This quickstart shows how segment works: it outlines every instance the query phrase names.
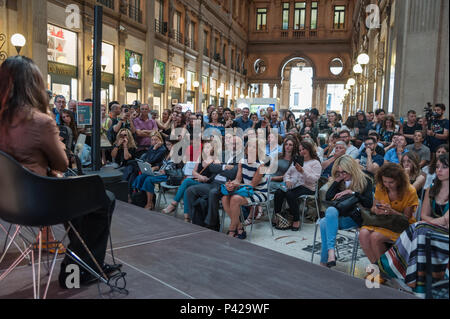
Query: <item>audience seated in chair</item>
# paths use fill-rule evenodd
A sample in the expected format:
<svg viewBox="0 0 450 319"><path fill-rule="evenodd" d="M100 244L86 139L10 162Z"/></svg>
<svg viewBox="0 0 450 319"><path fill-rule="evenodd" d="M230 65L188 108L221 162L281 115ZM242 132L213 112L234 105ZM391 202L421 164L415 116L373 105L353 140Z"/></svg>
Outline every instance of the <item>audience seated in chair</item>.
<svg viewBox="0 0 450 319"><path fill-rule="evenodd" d="M221 185L224 185L228 181L235 180L237 173L237 166L243 156L243 144L242 139L236 136L233 136L231 145L233 146L232 156L228 158L224 165L211 164L210 169L215 176L210 184L201 184L192 186L186 190L186 199L188 200L183 205L188 206L188 210L191 215L191 219L194 209L194 204L200 199L205 198L207 202L207 210L206 215L203 220L197 223L203 225L206 227L217 231L220 229L219 214L220 201L223 195L221 192Z"/></svg>
<svg viewBox="0 0 450 319"><path fill-rule="evenodd" d="M111 156L114 163L119 167L125 167L129 161L134 160L136 156L137 148L135 141L132 134L130 130L124 128L119 131L111 152Z"/></svg>
<svg viewBox="0 0 450 319"><path fill-rule="evenodd" d="M426 175L421 171L420 166L419 158L415 153L409 152L402 156L401 161L401 165L404 169L408 177L411 184L416 190L419 197L422 193L422 190L425 184L426 180Z"/></svg>
<svg viewBox="0 0 450 319"><path fill-rule="evenodd" d="M216 151L214 147L214 142L210 141L204 141L203 146L201 162L196 165L193 171L193 178L185 178L178 190L174 199L170 205L165 209L162 212L166 214L172 213L177 207L182 198L184 198L184 215L185 221L189 222L193 218L189 214L189 206L186 204L188 200L186 191L189 187L197 185L201 183L209 183L213 175L210 169L210 164L220 164L221 162L217 157Z"/></svg>
<svg viewBox="0 0 450 319"><path fill-rule="evenodd" d="M256 203L265 202L267 199L268 188L267 190L267 177L265 173L266 168L259 160L259 154L264 154L264 150L258 150L258 141L255 139L249 139L245 148L245 158L243 163L238 164L238 172L235 180L227 182L225 186L227 190L231 195L225 195L222 199L222 203L225 211L231 220L228 233L229 236L236 237L240 239L246 239L246 233L240 221L241 206ZM248 185L252 187L254 191L253 195L249 197L245 197L232 194L242 185Z"/></svg>
<svg viewBox="0 0 450 319"><path fill-rule="evenodd" d="M387 163L380 168L377 173L375 178L376 182L375 200L371 210L375 215L403 215L408 219L410 224L415 222L414 213L419 204L416 189L411 185L407 176L404 170L399 164ZM385 228L373 226L363 226L360 232L360 243L363 250L371 263L375 263L388 248L386 245L396 241L400 235L392 230Z"/></svg>
<svg viewBox="0 0 450 319"><path fill-rule="evenodd" d="M346 154L347 145L342 141L338 141L335 145L334 150L334 154L331 156L321 164L323 169L322 174L323 177L327 178L331 176L332 171L335 161L342 156Z"/></svg>
<svg viewBox="0 0 450 319"><path fill-rule="evenodd" d="M152 210L156 207L154 207L155 186L157 184L168 181L168 177L165 171L177 169L177 163L176 165L172 158L174 154L173 154L172 150L173 146L176 142L167 140L164 147L162 147L157 150L164 150L165 152L163 159L152 165L152 169L155 175L150 175L142 174L137 177L132 184L132 188L141 191L145 191L147 195L147 203L144 209ZM155 134L152 138L152 143L159 143L159 140ZM149 151L152 150L152 145Z"/></svg>
<svg viewBox="0 0 450 319"><path fill-rule="evenodd" d="M427 190L421 212L422 221L411 225L406 231L402 233L392 248L381 256L377 263L382 274L393 279L399 280L403 287L407 285L417 296L425 298L425 270L426 250L422 248L425 241L424 237L430 232L444 235L448 237L449 233L449 198L448 194L449 186L448 152L446 154L439 156L437 163L437 177L432 187ZM448 245L436 244L431 243L431 254L433 262L431 266L433 282L444 278L444 275L448 266L449 255L448 254ZM446 245L447 251L444 250Z"/></svg>
<svg viewBox="0 0 450 319"><path fill-rule="evenodd" d="M275 194L274 207L275 205L275 214L280 214L284 200L287 200L293 219L292 225L281 227L277 225L276 228L280 230L285 230L290 229L297 232L300 228L300 212L298 198L303 195L311 195L315 194L316 187L321 174L322 168L319 160L315 151L310 143L304 141L300 143L299 154L304 159L304 163L301 167L301 164L295 161L298 157L294 158L294 162L290 167L284 176L283 180L286 186L286 189L278 189Z"/></svg>
<svg viewBox="0 0 450 319"><path fill-rule="evenodd" d="M328 186L329 186L326 196L326 201L338 201L346 196L351 195L357 196L358 204L365 208L371 209L373 200L373 188L371 178L364 173L356 161L348 155L345 155L336 160ZM357 210L345 212L340 212L333 206L329 206L325 212L325 217L320 220L320 227L322 243L321 259L320 263L324 266L331 267L336 265L335 246L336 238L338 229L349 229L361 226L361 218Z"/></svg>

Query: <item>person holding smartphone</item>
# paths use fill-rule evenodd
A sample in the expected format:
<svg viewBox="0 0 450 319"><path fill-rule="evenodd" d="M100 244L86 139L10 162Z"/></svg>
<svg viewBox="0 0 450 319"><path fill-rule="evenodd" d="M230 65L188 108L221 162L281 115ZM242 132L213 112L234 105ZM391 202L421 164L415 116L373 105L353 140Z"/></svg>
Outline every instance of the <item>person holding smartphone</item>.
<svg viewBox="0 0 450 319"><path fill-rule="evenodd" d="M280 189L275 193L275 214L280 214L284 200L286 199L290 208L293 218L292 226L284 227L277 225L275 227L280 230L287 230L298 231L300 228L300 211L298 202L298 198L303 195L313 195L315 192L316 186L321 174L322 168L318 157L313 146L309 143L304 141L300 143L299 154L295 155L293 159L293 163L286 173L283 179L286 185L287 191L284 191Z"/></svg>
<svg viewBox="0 0 450 319"><path fill-rule="evenodd" d="M122 111L119 117L118 118L118 122L117 124L113 126L113 129L116 134L122 129L124 128L128 129L133 133L131 134L136 134L136 129L134 124L131 118L132 113L129 106L127 105L123 105L122 107Z"/></svg>

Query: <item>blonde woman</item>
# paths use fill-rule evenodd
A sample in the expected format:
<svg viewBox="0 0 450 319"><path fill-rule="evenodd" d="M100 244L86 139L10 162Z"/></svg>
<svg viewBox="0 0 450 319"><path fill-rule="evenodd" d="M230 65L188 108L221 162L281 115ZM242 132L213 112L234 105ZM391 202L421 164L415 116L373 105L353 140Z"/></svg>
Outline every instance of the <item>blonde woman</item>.
<svg viewBox="0 0 450 319"><path fill-rule="evenodd" d="M137 148L136 144L132 135L131 131L125 128L121 129L117 135L116 140L113 146L113 151L112 149L111 155L113 162L118 164L119 167L126 166L127 162L134 159L136 154Z"/></svg>
<svg viewBox="0 0 450 319"><path fill-rule="evenodd" d="M326 201L337 201L348 195L355 195L363 207L370 209L373 203L373 189L371 180L361 169L359 164L350 155L344 155L336 160L333 167L328 189L326 196ZM321 266L331 267L336 266L335 245L336 237L338 229L349 229L361 226L362 221L355 215L350 212L339 212L334 206L330 206L325 212L325 216L320 222L320 228L322 241Z"/></svg>

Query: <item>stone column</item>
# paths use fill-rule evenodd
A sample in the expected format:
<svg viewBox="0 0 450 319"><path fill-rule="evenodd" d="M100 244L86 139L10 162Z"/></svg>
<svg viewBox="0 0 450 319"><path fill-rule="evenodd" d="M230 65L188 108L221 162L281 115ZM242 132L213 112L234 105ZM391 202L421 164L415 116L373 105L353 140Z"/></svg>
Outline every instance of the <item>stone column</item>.
<svg viewBox="0 0 450 319"><path fill-rule="evenodd" d="M154 69L154 54L155 32L155 24L154 19L149 18L147 21L146 47L146 53L144 57L145 60L144 65L143 88L142 93L142 103L148 103L153 110L153 97L154 89L153 91ZM155 5L154 1L146 1L146 11L148 17L155 17ZM161 114L163 110L157 110Z"/></svg>
<svg viewBox="0 0 450 319"><path fill-rule="evenodd" d="M118 47L119 45L118 51L119 65L120 75L118 83L118 90L117 94L118 100L121 104L126 102L126 95L125 72L125 51L126 47L125 44L128 36L127 32L119 31L119 40Z"/></svg>
<svg viewBox="0 0 450 319"><path fill-rule="evenodd" d="M205 38L204 31L204 22L200 17L199 22L197 35L198 43L197 49L198 51L198 55L196 68L197 78L198 83L199 81L199 86L196 90L196 97L195 95L196 101L195 110L200 112L203 98L202 86L203 84L203 73L204 51L204 36Z"/></svg>
<svg viewBox="0 0 450 319"><path fill-rule="evenodd" d="M270 99L271 98L275 97L273 95L273 90L275 85L273 84L269 84L270 95Z"/></svg>
<svg viewBox="0 0 450 319"><path fill-rule="evenodd" d="M26 39L26 45L22 49L20 54L28 57L32 59L41 71L45 81L47 80L48 68L47 43L47 24L48 20L47 15L47 1L43 0L28 1L24 0L17 1L17 21L13 21L18 24L15 29L11 28L10 34L6 34L6 41L10 43L11 36L15 33L20 33L24 35ZM17 55L16 49L11 45L10 53L12 56Z"/></svg>
<svg viewBox="0 0 450 319"><path fill-rule="evenodd" d="M289 109L290 103L290 81L286 80L285 79L282 83L281 88L281 104L280 108L283 109Z"/></svg>

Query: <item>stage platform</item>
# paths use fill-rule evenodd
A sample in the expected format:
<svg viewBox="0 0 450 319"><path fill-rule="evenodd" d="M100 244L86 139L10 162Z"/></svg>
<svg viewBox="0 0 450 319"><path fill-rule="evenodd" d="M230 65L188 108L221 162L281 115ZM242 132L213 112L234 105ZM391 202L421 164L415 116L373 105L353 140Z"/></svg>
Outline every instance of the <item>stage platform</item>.
<svg viewBox="0 0 450 319"><path fill-rule="evenodd" d="M112 225L112 232L115 261L124 264L123 271L127 273L126 280L129 292L127 296L115 293L99 295L99 288L96 284L78 289L66 290L60 289L57 280L59 263L53 276L48 299L54 299L257 299L395 299L414 298L414 296L385 286L371 289L367 288L364 280L352 277L345 273L324 267L256 245L250 242L228 237L224 234L216 232L187 223L180 219L147 210L121 202L117 202ZM0 283L0 299L11 298L33 298L31 266L23 264ZM6 261L10 262L17 252L11 251ZM5 234L0 230L0 243L2 248ZM0 267L0 273L10 264L4 261ZM108 261L111 261L111 253L108 249ZM62 231L62 227L58 227L58 232ZM100 285L102 292L106 289Z"/></svg>

